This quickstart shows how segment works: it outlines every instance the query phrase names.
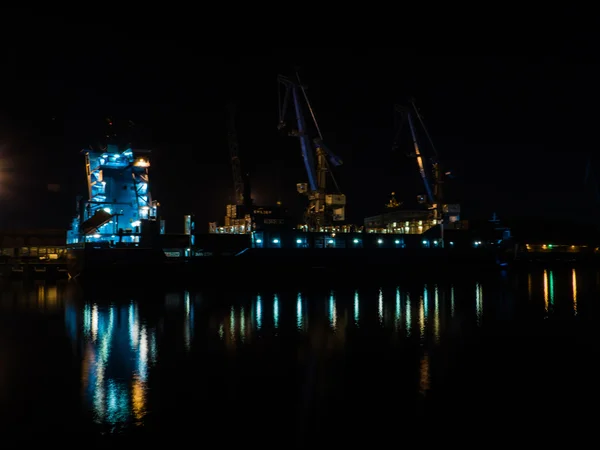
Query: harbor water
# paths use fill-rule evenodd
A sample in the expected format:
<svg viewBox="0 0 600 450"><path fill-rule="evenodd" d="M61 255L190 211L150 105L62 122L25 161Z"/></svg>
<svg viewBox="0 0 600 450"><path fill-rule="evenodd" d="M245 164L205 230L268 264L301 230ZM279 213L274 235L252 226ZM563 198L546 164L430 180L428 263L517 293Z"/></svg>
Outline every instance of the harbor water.
<svg viewBox="0 0 600 450"><path fill-rule="evenodd" d="M3 282L0 300L0 429L5 449L42 439L46 444L125 445L158 445L155 439L224 446L244 443L265 448L313 448L326 445L367 445L402 441L412 437L442 438L441 426L474 440L487 426L504 436L516 434L539 441L547 439L550 427L580 436L594 417L592 410L598 398L596 362L600 273L595 269L538 267L514 272L467 274L459 278L404 279L371 286L363 284L332 288L322 284L299 289L219 288L161 290L146 286L84 289L72 282Z"/></svg>

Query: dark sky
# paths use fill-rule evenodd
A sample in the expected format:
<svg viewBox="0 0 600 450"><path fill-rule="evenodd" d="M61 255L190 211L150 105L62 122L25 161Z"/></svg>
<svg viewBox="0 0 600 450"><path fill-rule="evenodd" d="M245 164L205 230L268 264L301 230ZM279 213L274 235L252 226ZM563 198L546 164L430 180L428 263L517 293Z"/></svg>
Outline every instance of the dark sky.
<svg viewBox="0 0 600 450"><path fill-rule="evenodd" d="M90 28L56 31L66 20L49 22L42 17L30 22L27 38L5 40L0 101L0 227L66 227L73 211L75 194L84 192L84 167L80 150L101 139L105 117L136 122L138 146L153 149L152 181L154 197L160 201L170 228L181 228L182 214L195 213L201 230L209 220L221 220L232 191L226 134L226 101L237 102L240 157L253 174L254 197L259 205L281 200L291 206L298 202L294 184L305 180L298 141L278 134L277 73L289 74L299 66L328 146L345 161L335 173L348 201L347 215L355 221L381 211L392 190L400 200L412 198L422 191L414 161L392 151L393 129L392 106L414 96L445 165L458 176L446 189L463 207L463 217L486 217L496 210L503 217L572 217L586 221L591 217L589 199L583 184L586 160L597 147L599 59L556 56L427 56L403 49L255 48L251 51L225 46L212 48L193 43L188 36L159 36L103 24ZM61 192L48 192L49 183L61 184Z"/></svg>

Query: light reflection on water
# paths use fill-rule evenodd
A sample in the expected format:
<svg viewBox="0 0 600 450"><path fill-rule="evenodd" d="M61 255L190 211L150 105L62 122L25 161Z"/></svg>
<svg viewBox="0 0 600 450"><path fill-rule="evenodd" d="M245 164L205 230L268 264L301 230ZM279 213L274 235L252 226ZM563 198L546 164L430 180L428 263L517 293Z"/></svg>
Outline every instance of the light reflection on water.
<svg viewBox="0 0 600 450"><path fill-rule="evenodd" d="M65 321L70 337L82 347L81 381L83 398L86 405L92 412L95 423L116 426L130 423L141 426L148 411L148 380L152 369L158 361L158 327L147 322L140 313L140 303L131 301L127 304L85 302L82 306L76 301L67 302L65 310ZM194 322L195 306L191 295L187 290L180 294L170 294L165 297L165 310L181 312L181 321L182 343L186 350L190 351L194 334Z"/></svg>
<svg viewBox="0 0 600 450"><path fill-rule="evenodd" d="M147 305L141 300L102 302L76 298L63 284L37 283L28 288L19 283L3 287L0 304L2 314L18 309L41 314L64 314L64 329L80 359L82 400L96 423L112 426L143 425L157 407L153 405L153 375L164 358L201 358L209 352L252 360L257 354L268 355L270 347L284 345L294 356L302 348L295 364L314 364L321 373L334 373L335 355L352 355L364 351L368 353L386 352L400 354L406 346L416 349L419 357L396 370L415 371L414 391L425 397L435 388L435 375L440 349L450 338L467 330L483 328L511 304L529 308L539 319L590 314L589 301L595 294L588 289L595 286L595 274L583 273L578 269L557 270L546 268L521 275L518 287L511 291L492 280L438 282L356 289L292 291L216 295L206 294L208 307L199 310L200 294L187 291L167 293L157 307ZM319 377L321 383L339 384L335 375ZM322 355L311 360L308 355ZM171 370L179 370L176 363Z"/></svg>
<svg viewBox="0 0 600 450"><path fill-rule="evenodd" d="M139 422L144 418L146 411L147 384L149 369L157 361L157 345L156 330L140 320L139 307L133 303L126 305L102 305L86 303L83 307L83 320L81 324L82 334L79 338L83 343L82 385L85 398L92 404L95 420L99 423L115 424L132 420ZM77 314L68 313L67 320L77 319ZM71 330L73 325L68 325Z"/></svg>

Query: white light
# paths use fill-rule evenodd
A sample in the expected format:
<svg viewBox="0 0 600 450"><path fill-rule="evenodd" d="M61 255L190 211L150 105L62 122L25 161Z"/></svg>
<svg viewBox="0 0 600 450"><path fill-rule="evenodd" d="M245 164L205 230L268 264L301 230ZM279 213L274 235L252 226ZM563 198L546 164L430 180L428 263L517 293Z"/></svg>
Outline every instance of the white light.
<svg viewBox="0 0 600 450"><path fill-rule="evenodd" d="M298 239L296 240L297 244L301 244L302 242L302 240L300 239Z"/></svg>
<svg viewBox="0 0 600 450"><path fill-rule="evenodd" d="M333 244L334 242L335 241L331 239L327 242L330 244Z"/></svg>
<svg viewBox="0 0 600 450"><path fill-rule="evenodd" d="M279 243L279 240L277 239L273 239L272 243L273 242L275 244Z"/></svg>
<svg viewBox="0 0 600 450"><path fill-rule="evenodd" d="M261 239L257 239L256 242L260 244L261 242L262 244L262 240Z"/></svg>
<svg viewBox="0 0 600 450"><path fill-rule="evenodd" d="M355 244L359 243L359 240L358 239L354 239L353 241Z"/></svg>
<svg viewBox="0 0 600 450"><path fill-rule="evenodd" d="M395 244L399 244L401 242L399 240L395 240Z"/></svg>
<svg viewBox="0 0 600 450"><path fill-rule="evenodd" d="M383 242L383 240L382 239L378 239L377 243L378 241L378 244L382 244Z"/></svg>
<svg viewBox="0 0 600 450"><path fill-rule="evenodd" d="M425 246L427 243L427 241L425 240L422 242Z"/></svg>
<svg viewBox="0 0 600 450"><path fill-rule="evenodd" d="M105 210L104 211L110 214L111 213L111 209L107 207L103 209Z"/></svg>

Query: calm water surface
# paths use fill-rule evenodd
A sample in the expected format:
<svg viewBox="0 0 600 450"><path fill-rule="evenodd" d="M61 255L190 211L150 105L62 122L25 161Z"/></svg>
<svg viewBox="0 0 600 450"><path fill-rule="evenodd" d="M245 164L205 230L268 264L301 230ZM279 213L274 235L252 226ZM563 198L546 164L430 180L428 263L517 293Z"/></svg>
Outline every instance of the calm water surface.
<svg viewBox="0 0 600 450"><path fill-rule="evenodd" d="M464 433L475 434L486 424L501 426L559 421L562 427L571 420L581 428L597 402L597 315L600 290L600 272L562 267L448 280L404 281L371 288L326 288L249 292L223 290L158 292L150 290L87 291L68 283L3 283L0 303L0 430L5 435L19 435L19 442L51 436L59 443L89 437L89 442L130 438L152 443L152 437L170 433L171 438L197 438L208 445L242 443L283 448L313 447L330 443L384 442L401 433L406 437L421 429L435 430L441 425L461 426Z"/></svg>

